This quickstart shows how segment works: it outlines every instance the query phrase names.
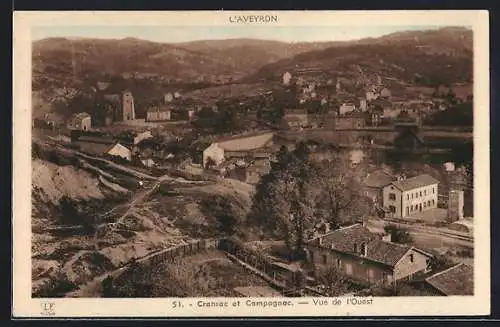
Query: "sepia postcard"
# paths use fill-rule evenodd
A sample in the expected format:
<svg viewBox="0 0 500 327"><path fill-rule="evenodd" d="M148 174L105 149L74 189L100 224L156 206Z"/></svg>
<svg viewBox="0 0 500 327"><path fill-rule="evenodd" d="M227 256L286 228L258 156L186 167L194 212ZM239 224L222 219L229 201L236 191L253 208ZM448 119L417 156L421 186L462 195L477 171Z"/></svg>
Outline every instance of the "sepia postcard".
<svg viewBox="0 0 500 327"><path fill-rule="evenodd" d="M18 318L137 317L259 317L432 316L488 315L490 311L489 40L488 11L218 11L136 12L14 12L13 106L13 316Z"/></svg>

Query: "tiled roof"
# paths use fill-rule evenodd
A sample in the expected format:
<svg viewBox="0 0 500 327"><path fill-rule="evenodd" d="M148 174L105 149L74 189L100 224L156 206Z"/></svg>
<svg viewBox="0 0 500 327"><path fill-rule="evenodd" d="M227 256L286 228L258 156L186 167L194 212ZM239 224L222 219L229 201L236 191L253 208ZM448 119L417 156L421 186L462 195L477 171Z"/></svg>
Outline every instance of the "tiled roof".
<svg viewBox="0 0 500 327"><path fill-rule="evenodd" d="M385 171L380 169L373 172L368 175L363 182L363 185L368 187L379 188L386 186L390 184L394 181L394 177L392 175Z"/></svg>
<svg viewBox="0 0 500 327"><path fill-rule="evenodd" d="M101 155L106 153L110 151L115 145L115 143L98 143L83 141L78 141L74 144L78 145L81 150L88 153L97 155Z"/></svg>
<svg viewBox="0 0 500 327"><path fill-rule="evenodd" d="M473 295L474 289L473 267L462 263L438 273L426 279L427 283L446 295Z"/></svg>
<svg viewBox="0 0 500 327"><path fill-rule="evenodd" d="M363 243L367 243L375 239L377 237L369 231L366 227L364 227L360 224L350 226L346 227L335 230L320 237L322 239L321 246L333 249L339 251L349 253L353 253L354 248L354 244L358 244L359 247Z"/></svg>
<svg viewBox="0 0 500 327"><path fill-rule="evenodd" d="M241 134L230 136L221 137L214 140L213 141L212 143L222 143L228 141L238 140L252 137L257 136L268 134L275 134L271 131L258 131L260 132L255 132L251 133Z"/></svg>
<svg viewBox="0 0 500 327"><path fill-rule="evenodd" d="M392 267L412 248L405 245L398 244L385 241L381 240L374 240L367 245L367 253L366 258L375 261L380 262Z"/></svg>
<svg viewBox="0 0 500 327"><path fill-rule="evenodd" d="M433 177L427 174L422 174L424 175L421 175L410 178L404 180L396 181L392 182L393 185L399 189L403 191L410 190L417 188L423 187L425 186L439 183L439 181Z"/></svg>
<svg viewBox="0 0 500 327"><path fill-rule="evenodd" d="M365 227L360 224L356 224L348 227L338 229L332 232L311 240L310 243L316 242L321 247L329 248L336 251L345 253L378 263L392 267L413 247L381 240L378 236L372 233ZM365 257L361 252L361 244L366 244L367 253ZM321 246L318 242L321 237Z"/></svg>

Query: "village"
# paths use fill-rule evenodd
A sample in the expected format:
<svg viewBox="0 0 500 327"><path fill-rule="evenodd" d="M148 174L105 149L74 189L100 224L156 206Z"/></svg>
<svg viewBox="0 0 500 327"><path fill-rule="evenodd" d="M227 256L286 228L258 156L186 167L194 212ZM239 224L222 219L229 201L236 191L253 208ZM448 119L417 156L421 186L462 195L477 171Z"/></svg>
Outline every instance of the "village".
<svg viewBox="0 0 500 327"><path fill-rule="evenodd" d="M468 295L473 293L473 234L472 181L469 161L456 159L464 144L472 141L472 126L442 126L437 117L446 117L450 107L472 103L472 92L468 85L414 89L403 94L391 88L392 82L377 75L356 86L340 76L335 78L312 75L309 71L280 72L278 82L256 96L222 99L216 103L199 102L178 91L167 92L139 108L135 103L133 93L126 88L119 94L106 92L109 82L100 82L94 86L96 103L102 103L102 111L85 108L66 119L52 112L33 118L33 141L37 148L49 147L60 153L96 164L100 182L118 190L129 189L131 202L168 187L174 177L189 181L220 183L233 180L258 188L278 168L282 152L295 153L305 144L311 160L318 161L332 153L346 159L348 171L361 171L356 177L360 184L355 200L367 204L369 209L360 214L346 213L337 226L324 222L317 223L304 235L303 254L299 259L273 252L265 244L283 244L270 239L244 243L233 239L230 231L218 238L214 246L246 270L265 281L262 285L241 286L234 289L240 296L326 296L352 294L363 296L382 295ZM382 154L399 158L391 165L378 158ZM434 159L432 165L418 161L425 157ZM176 256L169 253L160 255L166 260ZM121 172L111 179L107 174L117 170Z"/></svg>

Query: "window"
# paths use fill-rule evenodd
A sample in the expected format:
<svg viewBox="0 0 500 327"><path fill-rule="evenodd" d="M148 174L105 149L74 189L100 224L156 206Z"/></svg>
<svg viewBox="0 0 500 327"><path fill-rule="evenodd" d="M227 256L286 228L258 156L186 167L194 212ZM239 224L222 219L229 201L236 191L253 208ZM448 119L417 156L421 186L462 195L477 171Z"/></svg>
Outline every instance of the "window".
<svg viewBox="0 0 500 327"><path fill-rule="evenodd" d="M420 197L422 197L422 191L420 191L419 194Z"/></svg>
<svg viewBox="0 0 500 327"><path fill-rule="evenodd" d="M410 195L408 193L407 196L407 200L409 200Z"/></svg>
<svg viewBox="0 0 500 327"><path fill-rule="evenodd" d="M433 186L432 191L433 195L435 192L435 188Z"/></svg>
<svg viewBox="0 0 500 327"><path fill-rule="evenodd" d="M325 254L323 254L323 264L327 264L327 255Z"/></svg>
<svg viewBox="0 0 500 327"><path fill-rule="evenodd" d="M429 199L427 202L427 206L430 206L431 205L431 201Z"/></svg>
<svg viewBox="0 0 500 327"><path fill-rule="evenodd" d="M363 256L366 255L367 248L365 243L362 243L361 246L361 253Z"/></svg>
<svg viewBox="0 0 500 327"><path fill-rule="evenodd" d="M340 258L337 258L336 262L338 267L340 267L342 262Z"/></svg>
<svg viewBox="0 0 500 327"><path fill-rule="evenodd" d="M426 207L426 202L423 202L424 208Z"/></svg>
<svg viewBox="0 0 500 327"><path fill-rule="evenodd" d="M396 197L395 193L390 193L389 195L389 199L394 201L395 199L396 201Z"/></svg>
<svg viewBox="0 0 500 327"><path fill-rule="evenodd" d="M415 206L411 205L411 211L414 211L414 207Z"/></svg>
<svg viewBox="0 0 500 327"><path fill-rule="evenodd" d="M432 201L432 205L434 206L435 202L434 198Z"/></svg>
<svg viewBox="0 0 500 327"><path fill-rule="evenodd" d="M412 254L410 254L409 257L411 263L415 262L414 261L414 255Z"/></svg>
<svg viewBox="0 0 500 327"><path fill-rule="evenodd" d="M358 251L358 249L357 244L354 244L354 253L357 253Z"/></svg>
<svg viewBox="0 0 500 327"><path fill-rule="evenodd" d="M411 195L412 200L414 197L413 192Z"/></svg>
<svg viewBox="0 0 500 327"><path fill-rule="evenodd" d="M415 198L418 198L418 192L415 193Z"/></svg>
<svg viewBox="0 0 500 327"><path fill-rule="evenodd" d="M392 206L389 206L390 211L391 213L395 213L396 211L396 207L391 205Z"/></svg>
<svg viewBox="0 0 500 327"><path fill-rule="evenodd" d="M346 264L346 274L349 276L351 276L353 272L353 269L352 264L348 264L350 263Z"/></svg>
<svg viewBox="0 0 500 327"><path fill-rule="evenodd" d="M406 214L409 215L410 211L409 212L409 208L410 207L406 206Z"/></svg>
<svg viewBox="0 0 500 327"><path fill-rule="evenodd" d="M424 195L427 195L427 191L425 189L424 191Z"/></svg>

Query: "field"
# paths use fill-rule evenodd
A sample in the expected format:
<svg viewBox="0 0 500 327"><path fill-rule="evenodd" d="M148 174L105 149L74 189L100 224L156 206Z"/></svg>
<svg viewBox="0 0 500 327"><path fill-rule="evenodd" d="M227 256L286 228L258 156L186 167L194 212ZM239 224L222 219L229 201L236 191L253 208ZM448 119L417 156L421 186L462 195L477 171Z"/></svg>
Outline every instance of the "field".
<svg viewBox="0 0 500 327"><path fill-rule="evenodd" d="M225 254L217 250L211 250L180 259L172 264L168 263L160 264L150 268L140 268L134 272L129 273L118 281L114 282L115 296L124 297L185 297L189 296L204 297L235 297L242 296L241 292L234 290L234 288L247 287L261 287L266 289L268 285L265 281L248 271L239 265L230 261Z"/></svg>

